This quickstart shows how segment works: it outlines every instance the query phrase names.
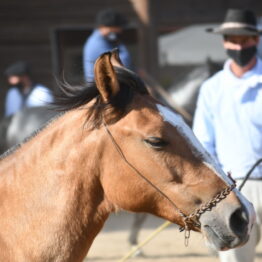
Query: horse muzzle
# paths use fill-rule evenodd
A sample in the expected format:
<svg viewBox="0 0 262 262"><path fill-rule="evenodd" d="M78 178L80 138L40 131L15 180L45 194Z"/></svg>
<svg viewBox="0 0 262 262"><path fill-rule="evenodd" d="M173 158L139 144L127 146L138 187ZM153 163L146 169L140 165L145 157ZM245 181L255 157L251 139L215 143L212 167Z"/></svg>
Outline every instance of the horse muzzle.
<svg viewBox="0 0 262 262"><path fill-rule="evenodd" d="M214 207L211 212L207 212L201 216L200 220L201 224L201 231L207 240L208 244L217 250L226 250L244 245L248 241L252 227L255 221L255 212L252 204L247 200L236 190L236 195L238 195L238 204L233 203L230 199L227 201L225 200L218 204L218 206Z"/></svg>

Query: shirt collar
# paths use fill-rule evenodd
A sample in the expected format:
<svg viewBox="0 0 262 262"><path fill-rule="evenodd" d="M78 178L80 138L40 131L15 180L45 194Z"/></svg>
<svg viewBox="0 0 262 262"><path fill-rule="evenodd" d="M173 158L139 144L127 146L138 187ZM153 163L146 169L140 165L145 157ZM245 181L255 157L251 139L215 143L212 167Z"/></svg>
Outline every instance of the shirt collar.
<svg viewBox="0 0 262 262"><path fill-rule="evenodd" d="M236 79L241 79L246 78L249 74L253 72L257 66L258 62L258 58L257 61L256 65L252 68L252 69L248 71L241 77L239 77L235 76L235 75L232 71L230 67L231 63L232 63L232 59L227 59L224 65L224 69L229 76Z"/></svg>
<svg viewBox="0 0 262 262"><path fill-rule="evenodd" d="M239 91L238 94L240 98L251 88L256 88L259 84L262 88L262 61L258 58L257 57L257 62L255 66L241 77L239 78L235 76L232 72L230 68L231 59L227 60L224 65L224 70L226 74L225 81L228 81L235 86L236 86Z"/></svg>
<svg viewBox="0 0 262 262"><path fill-rule="evenodd" d="M250 87L254 87L254 85L258 83L262 83L262 61L258 58L257 57L257 62L253 68L247 72L241 77L240 78L235 76L231 70L230 65L232 61L233 60L229 59L225 62L224 66L224 70L226 74L227 79L233 81L237 83L242 83L246 85L248 82Z"/></svg>

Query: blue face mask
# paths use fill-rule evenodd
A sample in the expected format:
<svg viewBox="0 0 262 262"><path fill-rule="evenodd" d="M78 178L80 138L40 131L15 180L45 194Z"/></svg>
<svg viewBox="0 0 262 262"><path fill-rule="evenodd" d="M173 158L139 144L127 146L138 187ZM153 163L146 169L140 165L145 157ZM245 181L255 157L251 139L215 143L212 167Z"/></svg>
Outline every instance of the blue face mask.
<svg viewBox="0 0 262 262"><path fill-rule="evenodd" d="M243 67L247 65L256 54L257 50L257 48L255 45L247 48L245 48L240 50L226 49L227 55L235 61L239 66Z"/></svg>

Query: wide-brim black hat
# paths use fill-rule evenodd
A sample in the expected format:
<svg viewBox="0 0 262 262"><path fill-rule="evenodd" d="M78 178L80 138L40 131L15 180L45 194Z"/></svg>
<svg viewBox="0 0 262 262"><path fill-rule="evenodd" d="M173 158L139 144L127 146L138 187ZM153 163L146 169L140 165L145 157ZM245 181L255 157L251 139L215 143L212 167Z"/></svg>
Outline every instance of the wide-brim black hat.
<svg viewBox="0 0 262 262"><path fill-rule="evenodd" d="M224 21L219 27L215 28L207 28L206 31L209 32L217 34L228 35L258 35L262 34L262 30L257 29L257 23L256 18L253 12L249 10L229 9L226 14Z"/></svg>

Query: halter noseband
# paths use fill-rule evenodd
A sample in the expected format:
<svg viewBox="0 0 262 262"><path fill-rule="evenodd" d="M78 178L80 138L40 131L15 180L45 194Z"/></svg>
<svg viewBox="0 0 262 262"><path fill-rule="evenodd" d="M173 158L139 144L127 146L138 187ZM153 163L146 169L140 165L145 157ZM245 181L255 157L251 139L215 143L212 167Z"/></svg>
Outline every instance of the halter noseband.
<svg viewBox="0 0 262 262"><path fill-rule="evenodd" d="M136 174L140 176L143 179L150 185L165 198L168 200L177 211L182 218L183 220L184 225L179 228L180 232L185 231L185 244L187 247L190 236L190 231L194 228L200 229L201 228L201 224L199 220L202 214L206 212L207 211L211 211L212 208L218 204L221 200L225 199L236 186L236 183L228 173L228 177L232 180L233 184L227 187L219 193L212 199L208 202L202 205L197 209L189 215L185 215L185 213L181 211L173 201L162 191L147 178L134 167L126 158L123 152L120 147L115 140L113 136L105 122L103 122L104 127L110 138L113 144L123 160L125 161L130 168L134 170Z"/></svg>

